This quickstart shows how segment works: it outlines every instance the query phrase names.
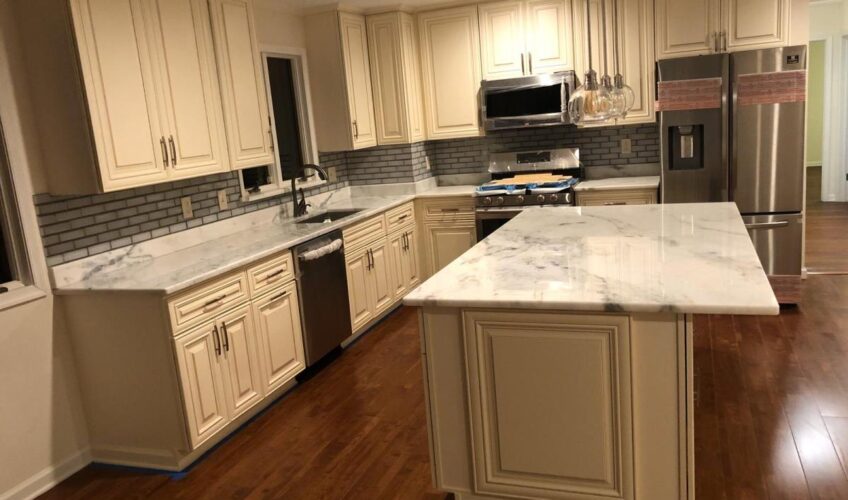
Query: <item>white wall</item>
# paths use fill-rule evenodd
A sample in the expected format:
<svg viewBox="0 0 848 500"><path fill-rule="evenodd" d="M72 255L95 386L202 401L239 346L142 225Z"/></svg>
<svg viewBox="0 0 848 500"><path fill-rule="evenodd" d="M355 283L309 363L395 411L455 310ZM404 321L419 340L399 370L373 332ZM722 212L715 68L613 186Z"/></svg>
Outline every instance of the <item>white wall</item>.
<svg viewBox="0 0 848 500"><path fill-rule="evenodd" d="M822 157L822 200L827 201L848 201L848 192L845 181L846 165L846 145L844 140L846 121L845 110L848 99L844 92L845 74L848 68L844 61L848 55L848 51L844 50L844 37L848 32L848 2L839 0L810 3L810 23L809 40L825 40L825 57L824 120L822 139L823 152Z"/></svg>
<svg viewBox="0 0 848 500"><path fill-rule="evenodd" d="M12 1L0 0L0 118L3 124L14 183L21 207L21 214L37 285L47 293L44 297L0 312L0 499L30 497L88 463L88 437L69 343L54 314L54 303L46 281L47 271L37 226L32 198L32 184L43 183L39 161L38 144L34 143L24 71L20 56Z"/></svg>
<svg viewBox="0 0 848 500"><path fill-rule="evenodd" d="M255 9L257 37L260 44L284 47L305 48L305 34L302 15L298 11L287 7L277 0L255 0Z"/></svg>

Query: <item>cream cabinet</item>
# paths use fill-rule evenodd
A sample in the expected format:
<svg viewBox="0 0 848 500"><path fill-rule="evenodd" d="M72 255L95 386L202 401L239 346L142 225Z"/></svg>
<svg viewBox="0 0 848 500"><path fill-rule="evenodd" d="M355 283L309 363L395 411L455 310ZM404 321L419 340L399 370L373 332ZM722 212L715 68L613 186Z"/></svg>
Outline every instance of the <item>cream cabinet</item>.
<svg viewBox="0 0 848 500"><path fill-rule="evenodd" d="M222 317L220 321L221 351L226 367L225 371L228 391L228 416L233 419L239 416L261 400L264 395L264 388L261 380L260 357L258 353L258 338L251 306L248 304Z"/></svg>
<svg viewBox="0 0 848 500"><path fill-rule="evenodd" d="M616 73L616 65L614 45L617 38L619 48L618 55L618 69L625 78L626 83L633 89L635 97L634 106L625 118L618 119L614 124L652 123L656 121L655 106L655 89L656 81L654 65L654 2L650 0L590 0L588 13L592 28L592 57L591 66L597 72L599 77L606 73L613 77ZM577 2L575 6L575 29L578 48L579 72L581 77L589 67L588 52L588 40L585 27L587 14L584 2ZM615 23L614 10L617 6L619 22ZM600 24L606 9L606 26Z"/></svg>
<svg viewBox="0 0 848 500"><path fill-rule="evenodd" d="M602 206L625 205L634 205L655 204L658 202L657 193L657 188L651 189L630 189L610 190L588 191L581 191L576 193L576 204L579 206Z"/></svg>
<svg viewBox="0 0 848 500"><path fill-rule="evenodd" d="M346 258L346 262L352 329L356 332L391 306L394 301L393 281L390 265L390 254L388 240L384 236L365 247L349 253Z"/></svg>
<svg viewBox="0 0 848 500"><path fill-rule="evenodd" d="M420 266L415 227L411 226L393 234L388 239L391 256L391 266L393 282L393 292L395 300L400 300L407 293L420 283Z"/></svg>
<svg viewBox="0 0 848 500"><path fill-rule="evenodd" d="M417 27L412 16L401 11L367 16L368 50L369 54L373 93L377 143L383 145L417 142L425 139L423 101L421 90L421 76L418 44Z"/></svg>
<svg viewBox="0 0 848 500"><path fill-rule="evenodd" d="M660 59L783 46L790 42L791 0L656 0L656 57Z"/></svg>
<svg viewBox="0 0 848 500"><path fill-rule="evenodd" d="M305 368L305 360L298 298L295 282L292 281L278 292L271 293L253 303L255 311L260 350L262 357L262 381L267 393L292 380L294 376Z"/></svg>
<svg viewBox="0 0 848 500"><path fill-rule="evenodd" d="M572 12L570 0L511 0L499 2L478 5L481 47L482 79L508 78L573 69L574 65L573 53Z"/></svg>
<svg viewBox="0 0 848 500"><path fill-rule="evenodd" d="M477 243L473 198L446 197L445 198L424 198L418 200L416 210L419 215L422 236L420 245L422 256L423 276L430 277Z"/></svg>
<svg viewBox="0 0 848 500"><path fill-rule="evenodd" d="M306 43L310 61L310 85L316 125L318 149L322 151L343 151L371 147L377 144L371 76L365 18L361 15L332 11L306 17Z"/></svg>
<svg viewBox="0 0 848 500"><path fill-rule="evenodd" d="M422 12L418 16L422 77L426 115L426 136L432 140L477 136L481 135L478 106L481 76L480 47L477 7L473 5L434 11Z"/></svg>
<svg viewBox="0 0 848 500"><path fill-rule="evenodd" d="M209 0L214 37L217 51L219 74L231 165L235 169L273 164L275 161L263 67L256 36L252 4L250 0Z"/></svg>

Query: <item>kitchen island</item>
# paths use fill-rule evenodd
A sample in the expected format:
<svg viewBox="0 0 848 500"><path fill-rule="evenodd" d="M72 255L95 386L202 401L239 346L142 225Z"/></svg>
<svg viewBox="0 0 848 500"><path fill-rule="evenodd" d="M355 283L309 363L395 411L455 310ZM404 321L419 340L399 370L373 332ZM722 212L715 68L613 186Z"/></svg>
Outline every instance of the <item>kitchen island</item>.
<svg viewBox="0 0 848 500"><path fill-rule="evenodd" d="M531 498L675 500L694 497L692 339L692 314L778 314L778 305L735 204L729 203L607 207L529 208L409 294L403 303L420 307L422 343L433 476L436 486L463 499L498 498Z"/></svg>

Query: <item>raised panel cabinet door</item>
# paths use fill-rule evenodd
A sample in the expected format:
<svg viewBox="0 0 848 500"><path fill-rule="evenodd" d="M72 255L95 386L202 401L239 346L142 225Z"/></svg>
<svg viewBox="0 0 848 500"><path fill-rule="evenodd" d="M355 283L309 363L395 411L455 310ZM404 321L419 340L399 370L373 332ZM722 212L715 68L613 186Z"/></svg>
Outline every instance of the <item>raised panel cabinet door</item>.
<svg viewBox="0 0 848 500"><path fill-rule="evenodd" d="M408 125L406 103L404 88L404 49L402 45L400 18L400 13L391 13L367 17L368 46L371 62L375 116L377 132L377 142L382 145L403 143L408 140Z"/></svg>
<svg viewBox="0 0 848 500"><path fill-rule="evenodd" d="M357 330L368 322L373 316L371 305L370 278L370 257L366 248L347 256L346 263L346 269L349 299L350 313L353 331Z"/></svg>
<svg viewBox="0 0 848 500"><path fill-rule="evenodd" d="M264 394L264 389L261 377L260 359L257 348L257 336L254 320L250 306L245 306L228 314L218 321L221 335L223 353L222 358L226 367L225 374L230 418L234 419L246 411L261 400Z"/></svg>
<svg viewBox="0 0 848 500"><path fill-rule="evenodd" d="M371 292L372 292L371 306L372 312L376 315L390 307L394 302L394 279L391 267L391 260L388 242L385 238L371 246L372 267L370 271Z"/></svg>
<svg viewBox="0 0 848 500"><path fill-rule="evenodd" d="M406 101L408 128L408 142L426 140L425 121L419 49L419 40L417 30L417 26L413 17L406 13L401 13L401 35L403 54L403 66L406 95Z"/></svg>
<svg viewBox="0 0 848 500"><path fill-rule="evenodd" d="M431 275L443 268L473 246L476 242L475 224L449 224L439 224L427 225L429 269Z"/></svg>
<svg viewBox="0 0 848 500"><path fill-rule="evenodd" d="M720 29L720 9L719 0L656 0L655 7L655 20L656 58L660 59L707 54L715 52L718 43L716 39L717 33Z"/></svg>
<svg viewBox="0 0 848 500"><path fill-rule="evenodd" d="M220 354L220 339L216 325L207 324L174 340L174 344L186 413L186 417L192 449L197 447L229 422Z"/></svg>
<svg viewBox="0 0 848 500"><path fill-rule="evenodd" d="M164 100L168 125L166 137L171 177L176 178L215 173L227 170L228 162L219 87L210 24L207 0L155 0L152 4L159 59L157 65Z"/></svg>
<svg viewBox="0 0 848 500"><path fill-rule="evenodd" d="M353 135L352 140L354 149L369 147L377 145L377 135L375 124L371 78L369 64L368 45L365 20L363 16L346 13L339 13L339 19L347 89L347 95Z"/></svg>
<svg viewBox="0 0 848 500"><path fill-rule="evenodd" d="M489 80L518 77L530 73L527 67L524 25L524 5L522 1L511 0L492 3L483 3L478 6L480 35L480 49L482 64L482 75L484 80Z"/></svg>
<svg viewBox="0 0 848 500"><path fill-rule="evenodd" d="M625 78L625 82L633 89L635 96L634 105L625 118L617 120L617 124L642 123L652 123L656 121L655 105L655 70L653 24L653 0L615 0L618 7L618 25L616 31L609 36L618 36L620 58L619 67Z"/></svg>
<svg viewBox="0 0 848 500"><path fill-rule="evenodd" d="M255 302L255 307L259 341L259 349L262 360L263 375L262 380L266 390L266 394L288 382L305 368L305 359L298 299L296 286L293 282L280 290Z"/></svg>
<svg viewBox="0 0 848 500"><path fill-rule="evenodd" d="M110 191L160 182L168 177L162 147L166 124L157 99L155 77L153 71L154 59L150 49L150 20L143 0L72 0L70 4L96 153L102 189Z"/></svg>
<svg viewBox="0 0 848 500"><path fill-rule="evenodd" d="M403 261L403 275L407 291L411 290L420 283L421 279L420 267L417 236L415 229L410 229L405 232L407 240L407 246Z"/></svg>
<svg viewBox="0 0 848 500"><path fill-rule="evenodd" d="M613 0L589 0L587 7L586 2L580 1L576 2L574 6L575 57L578 75L581 79L589 67L589 39L587 29L587 15L591 28L591 66L597 73L599 80L604 73L614 76L614 48L612 44L614 30L613 23ZM604 9L606 9L606 24L603 23L603 17Z"/></svg>
<svg viewBox="0 0 848 500"><path fill-rule="evenodd" d="M480 63L479 32L476 5L422 13L418 15L422 73L427 129L427 137L432 140L476 136L480 135L478 105L481 76Z"/></svg>
<svg viewBox="0 0 848 500"><path fill-rule="evenodd" d="M397 299L403 297L407 291L407 282L405 278L404 273L406 255L404 233L393 233L388 238L389 262L393 295Z"/></svg>
<svg viewBox="0 0 848 500"><path fill-rule="evenodd" d="M782 46L786 44L789 38L789 18L790 0L722 0L723 48L729 51L758 49Z"/></svg>
<svg viewBox="0 0 848 500"><path fill-rule="evenodd" d="M527 73L540 74L574 69L574 57L571 0L529 0L526 5L526 33L528 52Z"/></svg>
<svg viewBox="0 0 848 500"><path fill-rule="evenodd" d="M629 320L627 316L585 316L561 314L473 311L465 313L464 335L474 467L475 493L487 496L514 496L520 498L597 498L634 499L633 422L631 412L630 349Z"/></svg>
<svg viewBox="0 0 848 500"><path fill-rule="evenodd" d="M219 79L223 104L225 125L231 169L236 169L273 164L275 161L271 136L271 127L261 59L256 39L252 3L248 0L209 0Z"/></svg>

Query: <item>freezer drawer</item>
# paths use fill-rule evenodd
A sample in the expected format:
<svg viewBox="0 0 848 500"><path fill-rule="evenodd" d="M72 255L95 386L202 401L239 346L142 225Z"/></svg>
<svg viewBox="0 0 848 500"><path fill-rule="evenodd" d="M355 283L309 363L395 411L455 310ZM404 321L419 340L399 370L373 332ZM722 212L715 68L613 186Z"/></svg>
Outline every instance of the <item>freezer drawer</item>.
<svg viewBox="0 0 848 500"><path fill-rule="evenodd" d="M743 216L744 223L751 237L764 269L769 276L785 276L796 275L800 276L802 264L802 247L803 225L801 214L780 215L765 215Z"/></svg>

